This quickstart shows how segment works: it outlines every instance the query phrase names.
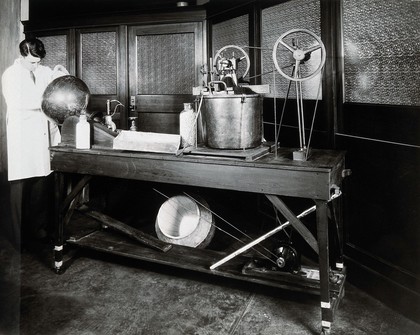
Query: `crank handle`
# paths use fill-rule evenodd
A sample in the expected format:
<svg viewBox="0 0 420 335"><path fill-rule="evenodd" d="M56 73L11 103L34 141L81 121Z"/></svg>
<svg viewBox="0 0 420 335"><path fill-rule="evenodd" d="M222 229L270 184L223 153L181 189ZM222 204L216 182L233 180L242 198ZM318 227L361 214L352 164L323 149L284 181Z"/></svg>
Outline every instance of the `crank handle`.
<svg viewBox="0 0 420 335"><path fill-rule="evenodd" d="M351 175L352 174L352 170L350 169L343 169L342 172L342 177L344 178Z"/></svg>
<svg viewBox="0 0 420 335"><path fill-rule="evenodd" d="M331 194L330 201L340 196L341 196L342 193L340 187L336 186L338 185L333 184L331 188Z"/></svg>

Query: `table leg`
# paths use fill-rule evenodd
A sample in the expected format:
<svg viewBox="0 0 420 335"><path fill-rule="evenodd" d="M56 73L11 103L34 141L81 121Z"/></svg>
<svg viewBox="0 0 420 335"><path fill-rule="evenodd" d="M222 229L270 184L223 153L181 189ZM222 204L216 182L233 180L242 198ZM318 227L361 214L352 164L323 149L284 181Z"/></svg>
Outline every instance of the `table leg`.
<svg viewBox="0 0 420 335"><path fill-rule="evenodd" d="M54 249L54 255L55 263L54 267L56 273L63 273L63 251L65 239L64 235L64 231L70 220L75 208L78 204L82 190L88 184L92 177L89 175L84 175L72 189L69 194L65 188L65 174L60 172L55 172L55 217L56 237Z"/></svg>
<svg viewBox="0 0 420 335"><path fill-rule="evenodd" d="M343 248L344 241L343 240L343 225L342 202L342 197L330 202L331 215L332 221L334 224L334 233L335 243L334 247L335 253L334 252L335 262L335 268L341 271L344 269Z"/></svg>
<svg viewBox="0 0 420 335"><path fill-rule="evenodd" d="M63 212L61 209L61 205L63 201L64 197L64 174L60 172L54 172L55 191L54 218L55 232L54 255L54 271L59 274L61 271L63 263L64 232L64 227Z"/></svg>
<svg viewBox="0 0 420 335"><path fill-rule="evenodd" d="M328 202L316 200L316 207L317 233L319 252L320 290L320 299L322 319L322 334L329 334L333 318L333 308L330 296L330 289L329 276L330 272L329 259L329 250L328 227Z"/></svg>

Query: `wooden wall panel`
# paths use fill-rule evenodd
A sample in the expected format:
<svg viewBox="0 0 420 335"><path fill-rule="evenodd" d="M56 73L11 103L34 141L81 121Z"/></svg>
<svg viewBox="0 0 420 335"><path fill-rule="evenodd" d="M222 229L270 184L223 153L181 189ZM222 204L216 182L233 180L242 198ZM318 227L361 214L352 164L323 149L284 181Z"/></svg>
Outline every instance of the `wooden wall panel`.
<svg viewBox="0 0 420 335"><path fill-rule="evenodd" d="M19 51L18 47L19 43L23 38L22 31L22 27L20 23L20 0L5 0L0 2L0 20L3 27L9 27L6 29L0 29L0 36L1 43L0 54L0 73L3 74L7 67L13 64L14 60L19 56ZM2 94L1 93L0 100L0 177L1 181L7 180L7 166L6 143L6 103Z"/></svg>
<svg viewBox="0 0 420 335"><path fill-rule="evenodd" d="M0 3L0 20L1 24L0 35L1 46L0 51L0 75L12 64L19 54L18 46L23 37L22 33L23 28L20 22L20 0L2 0ZM12 267L6 265L9 281L2 281L2 291L9 293L2 296L1 304L8 307L2 310L2 321L0 325L0 333L5 334L19 334L19 323L15 320L19 320L20 310L20 292L19 288L20 280L19 266L17 271L13 271ZM0 236L10 236L9 221L10 223L9 197L7 177L6 130L6 103L2 93L0 93L0 223ZM0 91L2 92L1 81L0 83ZM5 246L3 240L1 246ZM0 266L5 266L5 263ZM16 259L18 257L11 257Z"/></svg>
<svg viewBox="0 0 420 335"><path fill-rule="evenodd" d="M419 225L420 215L418 208L420 201L420 182L418 176L418 169L420 161L420 150L416 147L364 138L352 137L341 135L337 140L339 147L347 151L346 167L352 169L352 174L345 182L345 212L347 225L345 227L345 249L346 261L350 268L348 272L350 281L416 321L420 322L420 262Z"/></svg>
<svg viewBox="0 0 420 335"><path fill-rule="evenodd" d="M420 321L420 269L418 261L420 254L419 242L420 238L418 205L420 201L420 185L418 175L418 168L420 161L420 124L418 100L409 97L418 97L418 67L414 57L415 47L407 49L407 40L412 41L412 33L418 26L417 12L420 7L420 2L395 0L386 2L386 6L379 8L375 1L347 0L342 1L342 23L341 42L337 42L337 59L341 59L337 79L341 85L337 92L344 95L338 104L336 142L339 147L347 151L346 165L354 172L348 179L346 210L346 228L345 253L349 267L349 280L382 301L418 322ZM400 65L401 71L395 70ZM387 49L391 43L392 49Z"/></svg>

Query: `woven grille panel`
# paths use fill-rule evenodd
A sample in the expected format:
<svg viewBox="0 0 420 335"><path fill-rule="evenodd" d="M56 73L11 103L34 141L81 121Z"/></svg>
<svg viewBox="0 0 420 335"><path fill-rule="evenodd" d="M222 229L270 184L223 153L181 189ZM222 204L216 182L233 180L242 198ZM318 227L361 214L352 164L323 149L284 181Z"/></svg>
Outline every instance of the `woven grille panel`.
<svg viewBox="0 0 420 335"><path fill-rule="evenodd" d="M345 102L354 102L399 105L420 105L420 1L408 0L390 0L386 1L372 0L344 0L343 5L344 62L345 90Z"/></svg>
<svg viewBox="0 0 420 335"><path fill-rule="evenodd" d="M116 32L98 32L96 33L85 33L81 35L82 61L82 79L88 86L92 94L116 94L117 88L117 71Z"/></svg>
<svg viewBox="0 0 420 335"><path fill-rule="evenodd" d="M54 36L47 36L40 38L44 45L46 52L46 57L42 60L42 64L48 66L53 69L58 64L62 65L68 69L67 58L67 35L56 35Z"/></svg>
<svg viewBox="0 0 420 335"><path fill-rule="evenodd" d="M137 80L137 86L138 94L157 94L161 95L168 94L190 94L195 83L195 41L193 33L180 33L178 34L148 35L137 36L137 69L138 73Z"/></svg>
<svg viewBox="0 0 420 335"><path fill-rule="evenodd" d="M225 46L230 45L234 45L242 48L245 52L249 54L249 49L247 48L249 45L249 19L248 15L243 15L220 23L214 24L212 28L212 43L213 51L212 53L214 57L218 50ZM245 59L243 62L239 62L237 72L238 79L246 70ZM227 52L226 57L230 58L231 52L228 48L226 51ZM238 50L237 49L235 54L239 57L242 55L237 54ZM249 76L248 74L245 78L246 81Z"/></svg>
<svg viewBox="0 0 420 335"><path fill-rule="evenodd" d="M288 90L289 80L283 77L275 68L272 54L275 43L281 35L293 29L306 29L320 37L320 0L293 0L278 5L263 9L262 14L262 84L269 84L273 93L275 87L276 97L285 98ZM304 99L316 99L320 83L320 74L311 79L304 81L302 85L302 91ZM285 73L291 76L292 67L289 66L293 61L291 52L278 47L277 50L277 61L279 65ZM305 76L305 72L310 74L319 65L320 57L320 53L313 53L310 60L301 67L302 76ZM307 34L301 36L297 36L299 42L299 46L311 45L315 40ZM291 85L289 97L296 97L295 86ZM286 37L285 43L292 45L291 40ZM319 98L323 98L321 89L319 92Z"/></svg>

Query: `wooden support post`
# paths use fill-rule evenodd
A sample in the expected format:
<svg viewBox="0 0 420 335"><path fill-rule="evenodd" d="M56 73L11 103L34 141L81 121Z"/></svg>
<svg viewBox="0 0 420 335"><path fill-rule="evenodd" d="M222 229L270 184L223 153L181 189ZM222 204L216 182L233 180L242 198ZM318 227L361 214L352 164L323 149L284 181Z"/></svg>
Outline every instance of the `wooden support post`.
<svg viewBox="0 0 420 335"><path fill-rule="evenodd" d="M84 175L82 179L81 179L67 196L64 201L60 209L63 213L64 212L66 211L68 207L74 199L83 189L91 179L93 177L89 175Z"/></svg>
<svg viewBox="0 0 420 335"><path fill-rule="evenodd" d="M317 232L319 251L319 263L320 285L320 299L322 319L322 329L324 333L329 333L330 328L333 320L332 305L330 298L330 291L329 276L330 272L329 259L329 250L328 227L328 214L327 201L323 201L315 200L317 211L316 209Z"/></svg>
<svg viewBox="0 0 420 335"><path fill-rule="evenodd" d="M331 210L331 217L334 224L334 231L335 243L334 248L335 268L338 270L343 270L344 266L343 253L343 247L344 243L343 238L343 233L342 200L341 196L339 199L330 202L329 207Z"/></svg>
<svg viewBox="0 0 420 335"><path fill-rule="evenodd" d="M55 204L54 208L55 214L55 221L56 232L54 250L54 269L56 273L62 273L63 269L63 265L64 233L64 228L69 222L82 190L88 184L92 177L89 175L84 175L82 179L81 179L67 196L65 196L65 174L60 172L55 172L54 176L55 180Z"/></svg>
<svg viewBox="0 0 420 335"><path fill-rule="evenodd" d="M55 184L54 195L55 197L54 214L55 225L56 229L55 233L54 256L54 269L56 273L61 273L61 269L63 264L63 254L64 236L64 232L63 213L61 209L61 205L63 201L64 195L64 173L58 172L54 173Z"/></svg>

